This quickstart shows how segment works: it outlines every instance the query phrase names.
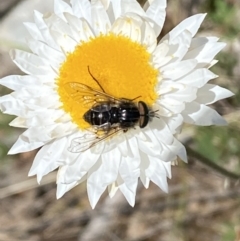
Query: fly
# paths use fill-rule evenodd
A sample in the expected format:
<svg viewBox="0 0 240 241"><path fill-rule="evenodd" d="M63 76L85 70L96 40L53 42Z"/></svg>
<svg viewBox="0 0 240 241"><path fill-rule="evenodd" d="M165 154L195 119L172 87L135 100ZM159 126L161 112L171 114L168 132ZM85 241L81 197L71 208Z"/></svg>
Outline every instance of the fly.
<svg viewBox="0 0 240 241"><path fill-rule="evenodd" d="M101 141L115 135L120 132L126 132L130 129L137 127L143 128L147 126L152 117L156 117L156 111L151 111L147 104L142 101L137 102L139 103L133 102L142 96L139 96L133 99L122 98L118 98L111 95L105 92L105 91L98 81L92 74L88 65L88 71L92 78L97 83L101 90L98 90L91 87L82 83L75 82L71 82L66 85L66 90L71 98L82 104L90 104L91 108L83 115L83 119L92 126L95 133L91 139L87 141L85 137L74 138L70 148L72 152L81 152L86 150L94 146Z"/></svg>

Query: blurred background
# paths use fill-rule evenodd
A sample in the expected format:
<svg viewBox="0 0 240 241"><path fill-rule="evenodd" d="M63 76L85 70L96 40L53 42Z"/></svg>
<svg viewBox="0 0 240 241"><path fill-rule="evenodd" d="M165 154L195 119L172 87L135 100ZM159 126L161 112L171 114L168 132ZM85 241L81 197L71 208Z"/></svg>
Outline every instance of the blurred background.
<svg viewBox="0 0 240 241"><path fill-rule="evenodd" d="M227 47L217 56L219 63L211 70L221 76L212 82L229 89L235 93L234 97L218 102L213 106L230 124L225 127L207 127L185 126L183 133L180 138L188 148L189 163L185 164L180 161L178 165L172 168L173 176L169 183L170 190L167 195L152 183L147 191L140 183L138 188L135 208L130 207L127 202L120 193L111 200L105 193L93 211L89 205L85 184L80 185L69 192L60 200L56 200L55 171L44 178L40 186L36 183L36 177L28 178L27 174L37 151L11 156L6 156L8 151L23 130L9 127L8 123L15 117L0 114L0 241L98 241L219 241L240 241L240 121L240 90L239 86L240 70L240 0L168 0L167 17L161 37L188 16L202 12L208 13L199 33L200 35L217 36L223 41L227 43ZM33 9L44 13L53 10L53 0L0 0L0 78L12 74L22 74L10 59L8 52L12 48L28 49L23 41L28 35L21 22L33 21ZM0 86L0 95L8 94L10 90Z"/></svg>

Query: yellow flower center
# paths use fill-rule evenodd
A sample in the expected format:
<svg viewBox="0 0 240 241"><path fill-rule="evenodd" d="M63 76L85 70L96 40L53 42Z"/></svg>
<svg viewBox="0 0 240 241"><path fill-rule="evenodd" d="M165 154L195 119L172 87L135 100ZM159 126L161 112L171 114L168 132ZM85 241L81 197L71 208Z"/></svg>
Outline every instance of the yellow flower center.
<svg viewBox="0 0 240 241"><path fill-rule="evenodd" d="M63 109L71 115L72 121L78 125L81 129L87 128L90 125L84 121L83 116L86 111L90 109L89 105L86 105L77 99L77 97L72 97L67 90L68 83L76 82L84 84L101 91L99 86L90 74L91 73L105 91L107 93L115 97L133 99L139 96L142 96L134 101L138 102L141 100L150 106L154 103L157 97L157 93L155 91L155 86L157 82L157 77L158 71L151 66L150 61L150 55L145 47L136 42L132 42L130 38L120 35L109 34L107 35L101 35L92 39L88 42L83 42L75 48L74 52L68 53L65 61L62 65L60 69L59 77L57 81L60 99L63 105ZM90 72L88 70L88 65Z"/></svg>

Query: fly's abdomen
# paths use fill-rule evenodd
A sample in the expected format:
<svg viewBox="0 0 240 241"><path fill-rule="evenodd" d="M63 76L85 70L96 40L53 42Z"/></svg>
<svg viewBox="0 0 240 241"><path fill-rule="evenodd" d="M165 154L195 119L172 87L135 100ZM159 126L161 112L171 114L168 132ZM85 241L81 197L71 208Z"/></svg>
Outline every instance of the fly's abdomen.
<svg viewBox="0 0 240 241"><path fill-rule="evenodd" d="M109 111L99 112L92 110L87 111L84 115L84 120L90 124L90 125L97 126L101 126L105 124L109 123L110 119L110 115Z"/></svg>
<svg viewBox="0 0 240 241"><path fill-rule="evenodd" d="M101 126L105 124L109 123L110 117L109 112L93 112L92 123L93 121L92 125Z"/></svg>

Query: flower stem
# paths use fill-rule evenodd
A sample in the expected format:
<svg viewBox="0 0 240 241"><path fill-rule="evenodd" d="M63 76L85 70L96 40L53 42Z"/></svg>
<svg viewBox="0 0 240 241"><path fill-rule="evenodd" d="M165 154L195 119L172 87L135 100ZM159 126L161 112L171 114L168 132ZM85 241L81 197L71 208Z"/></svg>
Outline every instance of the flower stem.
<svg viewBox="0 0 240 241"><path fill-rule="evenodd" d="M229 178L236 180L240 180L240 174L237 174L229 171L223 168L216 164L212 161L202 155L191 148L187 146L186 147L186 148L188 155L189 156L195 159L196 159L204 164L208 166L217 172Z"/></svg>

